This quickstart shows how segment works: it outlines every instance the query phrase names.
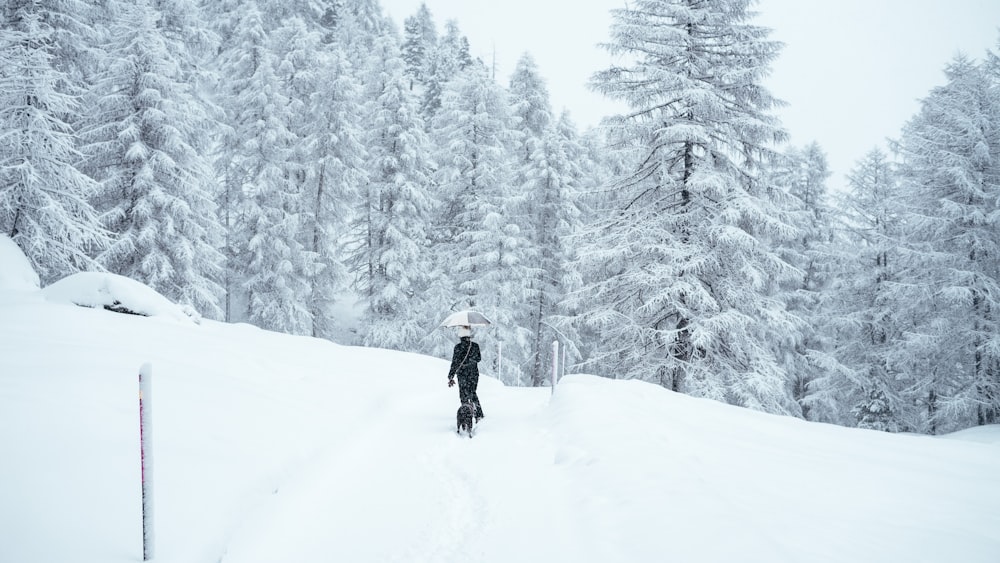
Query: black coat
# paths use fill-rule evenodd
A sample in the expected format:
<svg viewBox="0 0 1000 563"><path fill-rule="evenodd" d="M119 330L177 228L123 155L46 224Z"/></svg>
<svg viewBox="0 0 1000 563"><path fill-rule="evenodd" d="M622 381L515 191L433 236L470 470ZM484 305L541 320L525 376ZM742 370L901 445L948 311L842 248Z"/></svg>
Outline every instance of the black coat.
<svg viewBox="0 0 1000 563"><path fill-rule="evenodd" d="M471 404L475 405L475 416L477 420L484 417L482 407L477 392L479 375L478 368L478 363L481 359L480 350L478 344L471 341L471 337L462 337L460 342L455 346L449 374L449 381L457 375L459 387L459 397L462 405Z"/></svg>
<svg viewBox="0 0 1000 563"><path fill-rule="evenodd" d="M478 363L481 359L479 346L468 337L462 337L461 340L454 348L453 356L449 372L449 379L457 376L460 380L464 379L468 380L470 379L479 380Z"/></svg>

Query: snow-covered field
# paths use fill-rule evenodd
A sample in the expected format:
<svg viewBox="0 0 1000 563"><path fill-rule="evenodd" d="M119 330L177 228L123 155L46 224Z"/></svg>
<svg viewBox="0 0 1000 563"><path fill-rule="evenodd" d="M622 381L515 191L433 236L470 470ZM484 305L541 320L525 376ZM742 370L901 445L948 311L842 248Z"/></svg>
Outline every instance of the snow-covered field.
<svg viewBox="0 0 1000 563"><path fill-rule="evenodd" d="M73 291L93 292L92 279L48 295L19 281L0 288L0 562L116 563L142 560L137 372L145 362L152 365L156 561L170 563L328 562L630 562L1000 562L1000 427L977 428L943 438L882 434L780 418L683 396L649 384L570 375L555 390L508 388L486 376L479 387L487 416L472 441L453 433L457 391L447 388L444 359L336 344L169 314L143 317L69 305Z"/></svg>

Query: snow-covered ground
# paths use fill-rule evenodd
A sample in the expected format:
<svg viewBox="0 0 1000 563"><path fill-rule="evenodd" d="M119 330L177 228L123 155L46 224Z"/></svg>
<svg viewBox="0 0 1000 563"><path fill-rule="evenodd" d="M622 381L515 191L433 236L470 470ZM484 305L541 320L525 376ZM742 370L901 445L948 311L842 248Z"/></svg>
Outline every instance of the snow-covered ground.
<svg viewBox="0 0 1000 563"><path fill-rule="evenodd" d="M895 435L808 423L681 396L649 384L577 375L566 377L554 390L509 388L486 376L479 389L487 416L472 441L453 433L457 391L446 386L447 361L418 355L351 347L204 320L199 324L171 314L142 317L71 305L73 294L93 290L92 279L62 288L55 300L17 274L17 283L0 286L0 562L116 563L142 560L138 393L139 366L152 364L155 526L155 560L166 563L344 562L600 562L623 561L732 562L1000 562L1000 427L977 428L943 438Z"/></svg>

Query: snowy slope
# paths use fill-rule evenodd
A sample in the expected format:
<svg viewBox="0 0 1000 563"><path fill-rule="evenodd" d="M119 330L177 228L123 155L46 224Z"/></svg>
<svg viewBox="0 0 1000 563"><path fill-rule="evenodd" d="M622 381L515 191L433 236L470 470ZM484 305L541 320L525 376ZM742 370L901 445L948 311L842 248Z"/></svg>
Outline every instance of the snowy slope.
<svg viewBox="0 0 1000 563"><path fill-rule="evenodd" d="M40 285L39 277L33 269L29 261L17 245L6 234L0 234L0 290L10 290L33 291L38 289Z"/></svg>
<svg viewBox="0 0 1000 563"><path fill-rule="evenodd" d="M508 388L486 377L479 388L487 416L473 441L453 434L457 392L446 387L446 361L417 355L351 347L208 321L196 324L167 316L141 317L53 302L24 287L0 292L0 562L130 562L142 559L137 374L142 363L152 363L156 561L167 563L319 562L702 561L998 562L1000 542L1000 428L976 428L945 439L885 434L806 423L677 395L656 386L579 375L566 378L556 390Z"/></svg>

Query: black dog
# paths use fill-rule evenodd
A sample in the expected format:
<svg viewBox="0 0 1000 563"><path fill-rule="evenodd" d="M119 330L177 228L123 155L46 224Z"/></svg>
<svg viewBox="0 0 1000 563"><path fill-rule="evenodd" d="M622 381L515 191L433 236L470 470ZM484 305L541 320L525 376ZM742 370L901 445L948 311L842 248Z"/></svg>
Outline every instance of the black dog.
<svg viewBox="0 0 1000 563"><path fill-rule="evenodd" d="M474 404L470 402L460 406L457 412L457 433L461 434L463 431L468 434L471 439L472 435L476 408Z"/></svg>

